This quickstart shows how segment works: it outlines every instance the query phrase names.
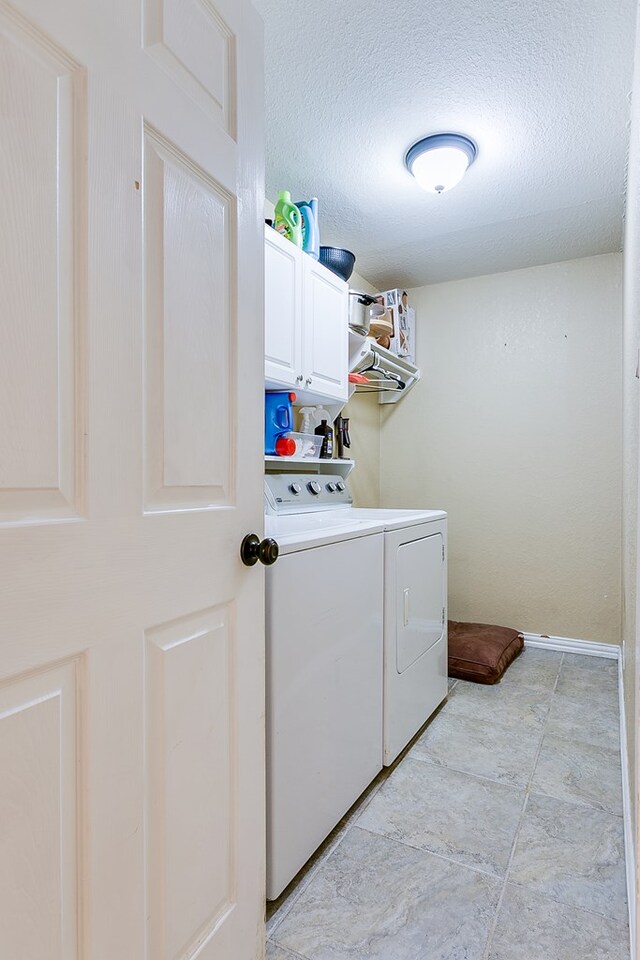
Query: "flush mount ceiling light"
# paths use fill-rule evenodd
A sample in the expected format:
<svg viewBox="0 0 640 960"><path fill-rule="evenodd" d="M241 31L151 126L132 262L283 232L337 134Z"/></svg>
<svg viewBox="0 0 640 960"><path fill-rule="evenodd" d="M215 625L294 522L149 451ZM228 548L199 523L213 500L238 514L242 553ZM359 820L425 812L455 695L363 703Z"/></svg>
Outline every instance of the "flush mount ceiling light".
<svg viewBox="0 0 640 960"><path fill-rule="evenodd" d="M460 134L444 133L429 136L418 141L411 146L405 156L405 165L423 189L440 194L450 189L460 182L469 166L473 163L477 155L477 146L471 139Z"/></svg>

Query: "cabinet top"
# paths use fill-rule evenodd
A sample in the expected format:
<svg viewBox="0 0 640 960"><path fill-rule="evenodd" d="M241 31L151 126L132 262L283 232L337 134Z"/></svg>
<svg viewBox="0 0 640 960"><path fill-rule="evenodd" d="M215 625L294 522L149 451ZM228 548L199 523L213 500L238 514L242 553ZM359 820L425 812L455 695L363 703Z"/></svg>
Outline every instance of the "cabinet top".
<svg viewBox="0 0 640 960"><path fill-rule="evenodd" d="M280 251L291 259L297 260L318 275L322 277L333 286L339 289L349 290L349 286L347 282L316 259L265 223L264 228L265 241L274 248Z"/></svg>

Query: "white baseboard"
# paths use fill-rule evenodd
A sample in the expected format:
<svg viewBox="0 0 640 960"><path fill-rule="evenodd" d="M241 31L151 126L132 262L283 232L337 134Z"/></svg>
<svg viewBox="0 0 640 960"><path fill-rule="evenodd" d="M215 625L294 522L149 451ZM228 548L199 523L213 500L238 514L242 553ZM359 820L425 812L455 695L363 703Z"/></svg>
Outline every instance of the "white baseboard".
<svg viewBox="0 0 640 960"><path fill-rule="evenodd" d="M632 818L632 805L630 792L626 718L624 695L624 685L622 657L619 657L618 664L619 704L620 720L620 741L622 784L624 837L626 874L631 957L636 958L637 927L636 902L636 870Z"/></svg>
<svg viewBox="0 0 640 960"><path fill-rule="evenodd" d="M527 633L523 633L525 646L541 648L563 652L602 657L616 660L620 660L621 648L616 644L606 644L570 638L550 636Z"/></svg>

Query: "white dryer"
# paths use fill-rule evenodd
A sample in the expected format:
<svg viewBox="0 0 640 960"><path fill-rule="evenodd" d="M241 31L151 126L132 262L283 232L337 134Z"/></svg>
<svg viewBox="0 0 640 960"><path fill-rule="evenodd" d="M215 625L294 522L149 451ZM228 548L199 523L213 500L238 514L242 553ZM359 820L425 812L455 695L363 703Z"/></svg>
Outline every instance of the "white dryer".
<svg viewBox="0 0 640 960"><path fill-rule="evenodd" d="M446 697L448 688L447 613L447 516L444 511L432 510L369 509L351 508L353 519L370 520L384 525L384 716L383 757L385 765L390 765L410 740Z"/></svg>

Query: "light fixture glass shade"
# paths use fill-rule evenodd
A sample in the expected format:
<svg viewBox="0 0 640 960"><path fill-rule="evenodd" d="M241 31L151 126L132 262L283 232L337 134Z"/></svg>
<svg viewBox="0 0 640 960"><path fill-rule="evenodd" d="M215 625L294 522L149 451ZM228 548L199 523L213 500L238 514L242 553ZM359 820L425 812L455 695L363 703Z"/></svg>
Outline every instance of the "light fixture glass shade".
<svg viewBox="0 0 640 960"><path fill-rule="evenodd" d="M478 152L475 144L468 138L458 134L437 134L423 139L412 146L406 155L405 164L422 188L431 192L442 193L450 189L460 182Z"/></svg>

